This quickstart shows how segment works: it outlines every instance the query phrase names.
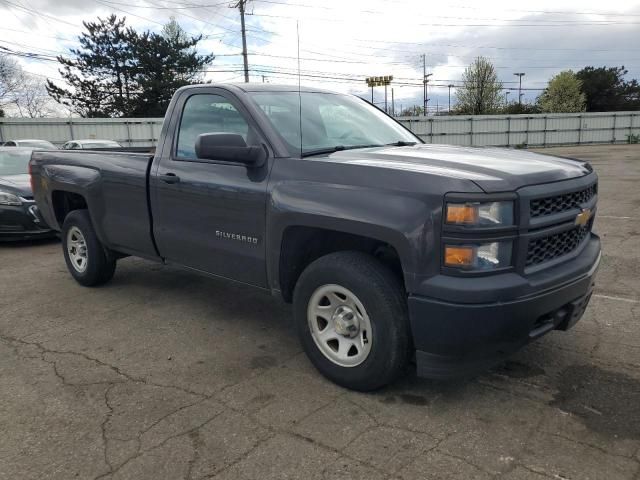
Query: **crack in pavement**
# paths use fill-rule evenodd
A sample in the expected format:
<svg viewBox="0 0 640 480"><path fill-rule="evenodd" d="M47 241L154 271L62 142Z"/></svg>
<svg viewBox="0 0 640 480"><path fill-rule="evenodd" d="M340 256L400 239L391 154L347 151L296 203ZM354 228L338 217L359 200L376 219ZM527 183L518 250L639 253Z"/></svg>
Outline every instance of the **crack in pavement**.
<svg viewBox="0 0 640 480"><path fill-rule="evenodd" d="M39 348L43 354L64 355L75 355L100 366L108 368L118 375L133 383L143 384L163 388L169 388L177 390L187 394L207 398L206 394L175 385L152 382L145 378L141 377L136 377L125 372L117 366L110 364L81 352L66 350L55 350L47 348L39 342L33 342L14 337L4 335L0 333L0 339L8 343L14 342ZM81 386L98 385L108 383L119 383L117 382L106 382L102 381L96 382L74 383L70 383L56 372L56 374L61 380L65 386ZM55 362L50 361L43 358L43 361L50 364Z"/></svg>
<svg viewBox="0 0 640 480"><path fill-rule="evenodd" d="M104 402L107 412L100 426L103 446L103 456L107 471L96 476L93 480L98 480L111 477L133 461L152 451L162 447L172 440L187 435L194 435L202 428L226 411L236 411L215 397L227 390L244 382L253 380L280 366L299 355L299 351L272 367L260 370L248 377L224 386L212 394L207 394L182 387L174 385L152 382L144 378L134 376L124 371L120 368L84 353L68 350L56 350L48 348L39 342L26 340L11 336L0 334L0 339L12 349L17 357L26 357L17 347L21 345L38 348L39 356L28 356L29 358L38 359L50 365L55 376L63 385L69 387L84 387L102 385L106 387L104 393ZM107 427L114 414L114 410L110 402L109 395L115 386L127 382L162 388L174 389L189 395L198 396L197 400L181 406L161 416L133 437L119 438L107 435ZM222 407L221 411L207 418L199 424L187 430L176 433L165 438L160 442L147 449L141 449L141 437L168 418L186 409L202 403L208 400L215 400ZM123 381L105 380L93 382L71 382L62 374L57 365L59 360L47 358L47 354L53 357L63 355L76 356L99 366L107 368ZM119 464L115 466L109 458L109 448L111 440L126 441L136 441L136 451ZM194 450L194 456L189 463L188 472L189 478L198 458L198 454ZM273 437L273 433L264 440L260 440L252 447L251 451L268 439ZM251 418L252 422L264 428L262 424ZM237 463L247 456L245 454L233 463Z"/></svg>

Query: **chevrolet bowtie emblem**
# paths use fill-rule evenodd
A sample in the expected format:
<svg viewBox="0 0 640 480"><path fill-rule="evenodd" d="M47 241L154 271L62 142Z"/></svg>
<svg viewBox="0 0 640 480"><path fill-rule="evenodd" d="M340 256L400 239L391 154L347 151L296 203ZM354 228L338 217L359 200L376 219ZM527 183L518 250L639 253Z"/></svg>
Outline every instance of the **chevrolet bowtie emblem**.
<svg viewBox="0 0 640 480"><path fill-rule="evenodd" d="M590 209L586 208L585 208L576 216L575 221L575 225L580 226L586 226L589 221L590 220L592 215L592 211Z"/></svg>

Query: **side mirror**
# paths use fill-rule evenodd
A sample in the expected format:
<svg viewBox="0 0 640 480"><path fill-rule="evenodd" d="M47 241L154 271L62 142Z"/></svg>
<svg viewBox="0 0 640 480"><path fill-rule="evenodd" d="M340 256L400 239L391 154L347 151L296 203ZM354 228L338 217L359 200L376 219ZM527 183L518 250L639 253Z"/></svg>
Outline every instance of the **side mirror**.
<svg viewBox="0 0 640 480"><path fill-rule="evenodd" d="M239 134L225 133L205 133L198 135L195 145L195 151L197 158L225 161L244 164L248 166L257 167L262 165L266 158L266 154L263 148L259 146L247 146L243 137Z"/></svg>

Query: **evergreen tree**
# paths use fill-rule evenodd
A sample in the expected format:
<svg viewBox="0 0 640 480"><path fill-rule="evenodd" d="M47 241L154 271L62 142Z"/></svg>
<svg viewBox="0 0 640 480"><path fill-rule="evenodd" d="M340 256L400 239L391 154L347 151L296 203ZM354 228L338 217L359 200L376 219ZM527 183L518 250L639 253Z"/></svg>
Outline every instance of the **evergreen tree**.
<svg viewBox="0 0 640 480"><path fill-rule="evenodd" d="M146 31L140 34L125 25L125 19L112 15L106 19L98 18L97 22L83 22L86 30L80 37L80 48L71 50L72 58L57 57L63 68L60 73L70 88L62 87L51 81L47 81L47 91L54 99L84 117L106 117L163 116L174 91L179 87L201 81L203 68L213 60L213 55L198 55L196 45L202 40L202 36L189 37L173 19L165 28L162 35Z"/></svg>
<svg viewBox="0 0 640 480"><path fill-rule="evenodd" d="M175 91L182 86L203 82L202 70L213 61L214 55L199 55L196 50L197 45L203 37L190 37L176 24L172 28L164 30L164 35L146 32L138 36L133 51L140 71L136 77L140 90L131 109L131 116L163 116Z"/></svg>
<svg viewBox="0 0 640 480"><path fill-rule="evenodd" d="M135 65L131 44L136 35L134 31L125 27L125 18L118 18L115 14L105 19L98 18L97 22L82 22L86 30L79 38L80 48L69 50L74 58L56 57L62 66L60 73L71 89L60 87L49 80L46 87L49 94L57 101L84 117L99 117L122 116L128 113L137 88L135 81Z"/></svg>
<svg viewBox="0 0 640 480"><path fill-rule="evenodd" d="M582 89L586 96L586 107L587 111L611 111L634 110L640 109L640 86L635 78L626 82L625 77L628 72L624 66L620 67L597 67L588 66L577 72L577 77L582 83Z"/></svg>

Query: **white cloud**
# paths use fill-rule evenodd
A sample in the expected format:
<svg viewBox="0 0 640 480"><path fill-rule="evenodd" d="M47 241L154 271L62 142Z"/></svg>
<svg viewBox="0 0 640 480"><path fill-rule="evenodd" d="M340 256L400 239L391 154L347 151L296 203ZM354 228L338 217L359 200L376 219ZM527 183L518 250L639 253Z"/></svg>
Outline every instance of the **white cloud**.
<svg viewBox="0 0 640 480"><path fill-rule="evenodd" d="M596 1L592 0L542 0L517 4L504 0L487 0L481 3L455 3L412 0L252 0L248 6L247 21L251 80L277 83L297 83L297 21L300 29L300 62L303 84L370 96L363 77L377 75L395 75L394 90L397 106L421 103L422 53L427 54L427 71L432 74L431 103L446 106L448 83L458 83L465 65L478 55L490 56L504 82L514 82L513 71L526 72L524 87L541 89L551 75L567 68L578 69L585 65L625 65L636 78L640 73L640 52L636 51L640 21L640 2L627 0ZM216 81L243 81L239 14L219 0L90 0L34 0L27 5L8 0L0 4L0 45L16 51L53 55L66 52L82 29L81 22L114 13L127 16L129 24L135 28L157 30L174 15L189 33L206 35L199 49L218 55L206 78ZM59 78L57 63L21 58L26 70L52 78ZM376 101L382 100L383 91L380 87L376 93ZM527 98L534 98L537 91L527 91Z"/></svg>

